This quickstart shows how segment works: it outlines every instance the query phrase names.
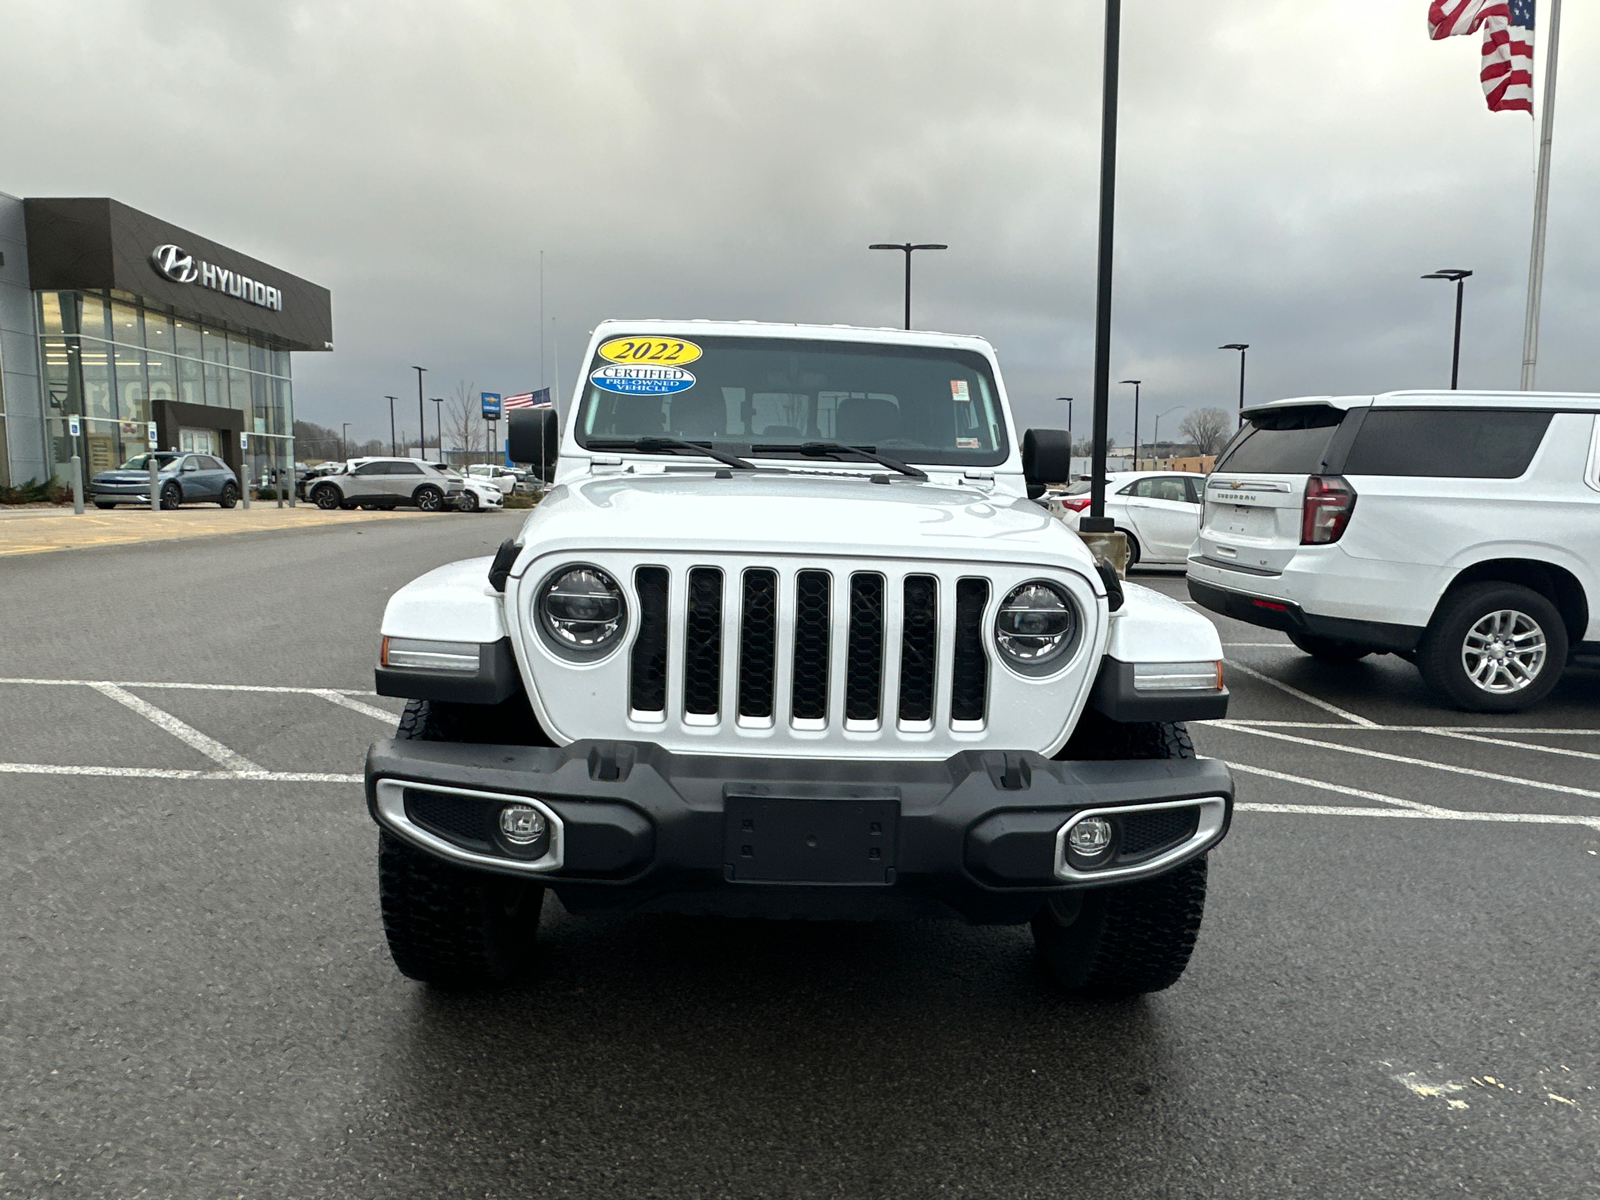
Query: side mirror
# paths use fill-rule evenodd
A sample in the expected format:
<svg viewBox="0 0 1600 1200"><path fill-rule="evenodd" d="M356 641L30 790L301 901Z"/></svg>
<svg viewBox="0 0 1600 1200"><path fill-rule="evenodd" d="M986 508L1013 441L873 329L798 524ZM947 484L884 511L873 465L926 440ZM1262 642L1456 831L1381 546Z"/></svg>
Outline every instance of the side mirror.
<svg viewBox="0 0 1600 1200"><path fill-rule="evenodd" d="M513 409L507 415L507 453L513 462L531 464L532 473L545 483L552 481L560 445L560 425L553 408L541 409Z"/></svg>
<svg viewBox="0 0 1600 1200"><path fill-rule="evenodd" d="M1052 429L1027 430L1023 439L1022 452L1023 468L1029 497L1035 499L1043 495L1048 484L1067 482L1071 469L1071 443L1067 431Z"/></svg>

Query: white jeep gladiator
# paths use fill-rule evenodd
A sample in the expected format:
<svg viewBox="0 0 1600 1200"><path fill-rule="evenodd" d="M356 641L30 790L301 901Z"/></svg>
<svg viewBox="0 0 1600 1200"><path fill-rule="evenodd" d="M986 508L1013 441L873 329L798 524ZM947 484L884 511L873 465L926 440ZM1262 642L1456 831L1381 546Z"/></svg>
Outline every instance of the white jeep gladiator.
<svg viewBox="0 0 1600 1200"><path fill-rule="evenodd" d="M1225 715L1221 643L1211 623L1173 599L1127 583L1031 497L1067 474L1069 446L1059 430L1016 431L992 347L976 336L748 323L628 321L601 325L564 418L528 409L510 415L511 454L555 485L499 554L440 567L396 592L383 617L377 691L409 700L395 738L372 745L365 770L368 807L379 828L381 906L390 952L402 973L441 987L481 987L514 978L529 961L547 888L573 913L673 912L858 920L952 914L976 923L1031 924L1043 962L1064 988L1086 995L1124 996L1169 987L1185 969L1203 916L1207 853L1227 832L1234 788L1225 764L1196 757L1182 721Z"/></svg>

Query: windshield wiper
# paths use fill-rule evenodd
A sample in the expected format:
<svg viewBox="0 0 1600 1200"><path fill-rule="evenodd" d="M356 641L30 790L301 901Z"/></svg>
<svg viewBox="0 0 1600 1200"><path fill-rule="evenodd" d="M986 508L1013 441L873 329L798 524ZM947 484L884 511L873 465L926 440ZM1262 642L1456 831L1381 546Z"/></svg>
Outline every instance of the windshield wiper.
<svg viewBox="0 0 1600 1200"><path fill-rule="evenodd" d="M702 455L735 468L754 471L758 469L755 465L735 455L715 449L708 443L692 442L668 437L647 436L633 439L618 438L589 440L588 447L596 449L632 450L644 453L689 452Z"/></svg>
<svg viewBox="0 0 1600 1200"><path fill-rule="evenodd" d="M835 457L840 453L854 454L913 478L925 481L929 476L920 469L862 447L849 445L834 441L812 441L800 444L754 445L751 449L751 453L773 453L796 452L806 457Z"/></svg>

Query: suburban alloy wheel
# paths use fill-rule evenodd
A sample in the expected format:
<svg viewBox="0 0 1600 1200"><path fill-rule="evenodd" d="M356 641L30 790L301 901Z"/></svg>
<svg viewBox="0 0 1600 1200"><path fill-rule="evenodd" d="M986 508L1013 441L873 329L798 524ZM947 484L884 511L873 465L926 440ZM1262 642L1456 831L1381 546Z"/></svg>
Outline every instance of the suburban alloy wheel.
<svg viewBox="0 0 1600 1200"><path fill-rule="evenodd" d="M177 483L169 482L162 489L160 495L160 507L165 510L174 510L178 508L181 502L181 491Z"/></svg>
<svg viewBox="0 0 1600 1200"><path fill-rule="evenodd" d="M1566 662L1569 641L1562 616L1545 596L1517 584L1491 582L1469 585L1447 596L1419 645L1416 664L1430 687L1456 706L1469 711L1506 712L1521 710L1544 698L1555 685Z"/></svg>
<svg viewBox="0 0 1600 1200"><path fill-rule="evenodd" d="M414 496L415 503L419 510L426 512L437 512L442 507L443 495L439 489L431 486L425 486L418 489Z"/></svg>
<svg viewBox="0 0 1600 1200"><path fill-rule="evenodd" d="M323 485L313 490L312 498L319 509L332 510L340 506L340 497L336 488L332 485Z"/></svg>
<svg viewBox="0 0 1600 1200"><path fill-rule="evenodd" d="M219 506L225 509L231 509L237 504L239 496L238 488L234 484L230 483L225 485L219 499Z"/></svg>

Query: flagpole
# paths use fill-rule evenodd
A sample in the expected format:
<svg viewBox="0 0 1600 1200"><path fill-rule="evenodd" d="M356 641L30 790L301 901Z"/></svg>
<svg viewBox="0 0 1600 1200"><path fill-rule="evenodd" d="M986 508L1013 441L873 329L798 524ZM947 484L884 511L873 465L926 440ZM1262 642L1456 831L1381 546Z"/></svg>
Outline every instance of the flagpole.
<svg viewBox="0 0 1600 1200"><path fill-rule="evenodd" d="M1561 0L1549 0L1549 8L1543 105L1531 256L1529 272L1521 382L1521 390L1531 391L1535 386L1546 237L1550 165L1556 88Z"/></svg>

